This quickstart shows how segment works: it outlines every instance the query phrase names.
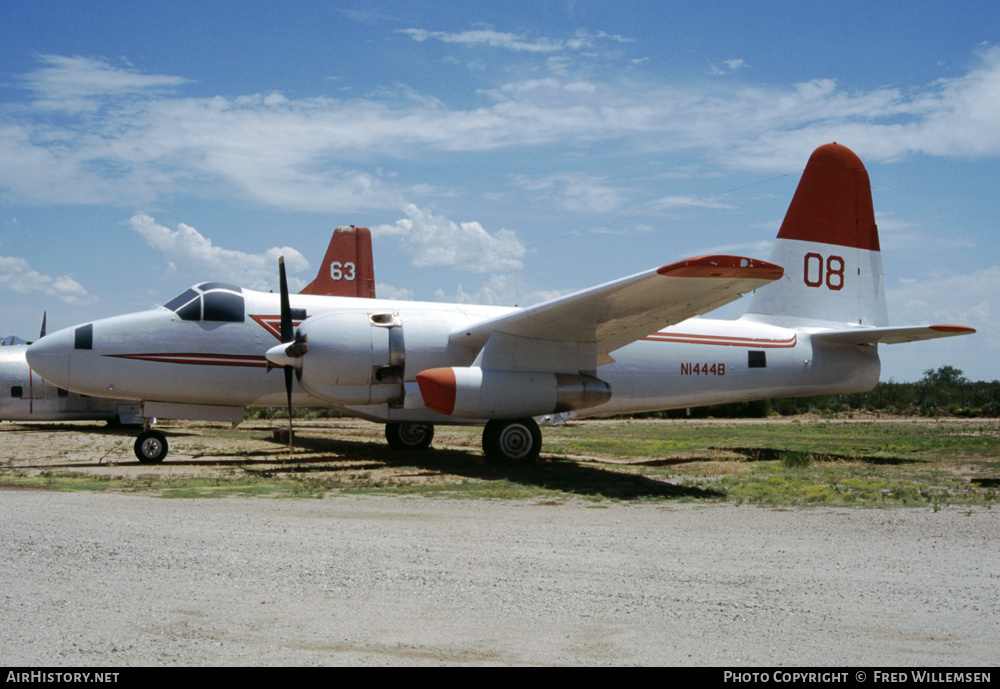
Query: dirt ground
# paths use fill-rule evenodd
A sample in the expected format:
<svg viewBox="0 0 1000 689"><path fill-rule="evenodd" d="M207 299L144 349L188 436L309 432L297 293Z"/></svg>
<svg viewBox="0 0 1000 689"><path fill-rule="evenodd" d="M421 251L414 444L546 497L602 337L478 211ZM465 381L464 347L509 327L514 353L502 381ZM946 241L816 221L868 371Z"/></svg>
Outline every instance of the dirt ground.
<svg viewBox="0 0 1000 689"><path fill-rule="evenodd" d="M445 467L451 462L485 464L480 447L479 429L435 429L436 468L423 470L408 463L413 457L388 450L381 425L348 418L316 421L296 420L294 453L290 453L284 431L288 421L247 421L234 428L224 424L179 421L156 424L168 439L169 453L165 461L157 465L138 463L132 448L139 429L134 427L113 428L99 422L41 423L0 423L0 442L3 448L2 462L31 474L43 471L68 470L103 475L132 477L153 472L164 478L232 476L234 472L293 472L307 469L315 478L342 479L346 483L362 474L367 482L418 484L462 479L461 475L449 475Z"/></svg>
<svg viewBox="0 0 1000 689"><path fill-rule="evenodd" d="M412 454L389 451L380 425L351 420L300 421L294 456L272 435L279 422L249 421L238 427L197 423L161 424L172 449L162 465L141 465L132 454L136 431L95 424L0 424L0 460L16 474L66 471L136 479L249 474L316 476L343 486L436 484L503 478L575 494L569 497L504 500L365 495L325 490L322 499L272 500L235 496L219 500L94 491L5 490L0 493L0 538L6 555L0 563L0 644L10 665L130 666L195 665L449 665L976 666L996 664L998 512L992 505L884 510L843 508L765 508L715 501L587 500L594 495L642 498L685 490L666 480L649 481L638 474L651 459L570 458L522 468L493 466L482 457L479 428L437 428L433 452ZM574 427L582 430L626 421L586 421ZM970 421L993 435L1000 421ZM670 467L688 460L659 457L658 465ZM630 422L663 425L666 434L677 421ZM734 420L718 421L731 434Z"/></svg>

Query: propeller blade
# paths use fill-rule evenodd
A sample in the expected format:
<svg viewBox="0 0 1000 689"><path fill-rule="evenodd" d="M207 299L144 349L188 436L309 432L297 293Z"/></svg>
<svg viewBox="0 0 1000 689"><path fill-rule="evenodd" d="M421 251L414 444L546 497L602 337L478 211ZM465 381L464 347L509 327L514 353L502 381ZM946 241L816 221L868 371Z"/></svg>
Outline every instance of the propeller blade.
<svg viewBox="0 0 1000 689"><path fill-rule="evenodd" d="M292 399L292 377L294 369L290 366L284 366L284 375L287 398L289 422L289 448L290 454L294 454L294 446L293 442L294 434L292 416L293 418Z"/></svg>
<svg viewBox="0 0 1000 689"><path fill-rule="evenodd" d="M284 261L283 255L279 260L280 303L281 313L281 343L287 343L293 341L294 338L292 320Z"/></svg>
<svg viewBox="0 0 1000 689"><path fill-rule="evenodd" d="M283 255L279 260L279 270L281 321L281 341L283 345L288 344L284 352L286 359L290 355L288 350L293 348L297 339L293 331L292 319L284 260ZM289 421L289 452L294 453L293 437L294 437L292 416L293 416L292 402L293 376L294 367L287 364L283 366Z"/></svg>

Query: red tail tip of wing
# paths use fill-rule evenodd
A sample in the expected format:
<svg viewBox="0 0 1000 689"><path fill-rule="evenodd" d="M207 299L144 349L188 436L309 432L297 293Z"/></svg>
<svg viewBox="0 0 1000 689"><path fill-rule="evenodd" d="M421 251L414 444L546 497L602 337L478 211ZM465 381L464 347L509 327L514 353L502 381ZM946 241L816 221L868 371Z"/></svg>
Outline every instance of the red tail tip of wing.
<svg viewBox="0 0 1000 689"><path fill-rule="evenodd" d="M697 257L664 266L656 271L661 275L668 275L674 277L727 278L737 279L744 278L754 278L766 280L776 280L782 277L784 272L783 268L767 261L737 256L723 255L710 255Z"/></svg>

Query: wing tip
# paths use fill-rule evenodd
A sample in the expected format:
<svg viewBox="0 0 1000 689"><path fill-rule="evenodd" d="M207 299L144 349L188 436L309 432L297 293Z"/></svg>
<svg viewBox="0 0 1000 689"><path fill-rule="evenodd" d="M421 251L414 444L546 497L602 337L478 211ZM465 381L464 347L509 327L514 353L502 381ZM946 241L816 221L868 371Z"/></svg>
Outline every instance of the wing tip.
<svg viewBox="0 0 1000 689"><path fill-rule="evenodd" d="M758 259L737 256L723 255L707 255L684 260L663 266L656 271L661 275L675 277L720 278L753 278L772 281L781 278L784 274L784 269L778 265Z"/></svg>
<svg viewBox="0 0 1000 689"><path fill-rule="evenodd" d="M957 335L972 334L976 333L976 329L966 326L947 324L928 325L930 330L937 332L952 334Z"/></svg>

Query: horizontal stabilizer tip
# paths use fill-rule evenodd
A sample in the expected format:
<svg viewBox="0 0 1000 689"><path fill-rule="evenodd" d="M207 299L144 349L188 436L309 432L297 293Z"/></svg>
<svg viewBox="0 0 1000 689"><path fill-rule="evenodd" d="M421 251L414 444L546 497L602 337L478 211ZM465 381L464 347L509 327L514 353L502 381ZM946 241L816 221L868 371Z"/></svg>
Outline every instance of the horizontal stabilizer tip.
<svg viewBox="0 0 1000 689"><path fill-rule="evenodd" d="M836 344L857 345L884 344L895 344L974 334L977 330L967 326L943 324L924 326L897 326L893 327L857 328L819 332L812 335L813 341L822 341Z"/></svg>
<svg viewBox="0 0 1000 689"><path fill-rule="evenodd" d="M967 326L951 325L941 324L943 325L934 325L928 326L930 330L937 332L957 335L972 334L976 332L975 329Z"/></svg>

